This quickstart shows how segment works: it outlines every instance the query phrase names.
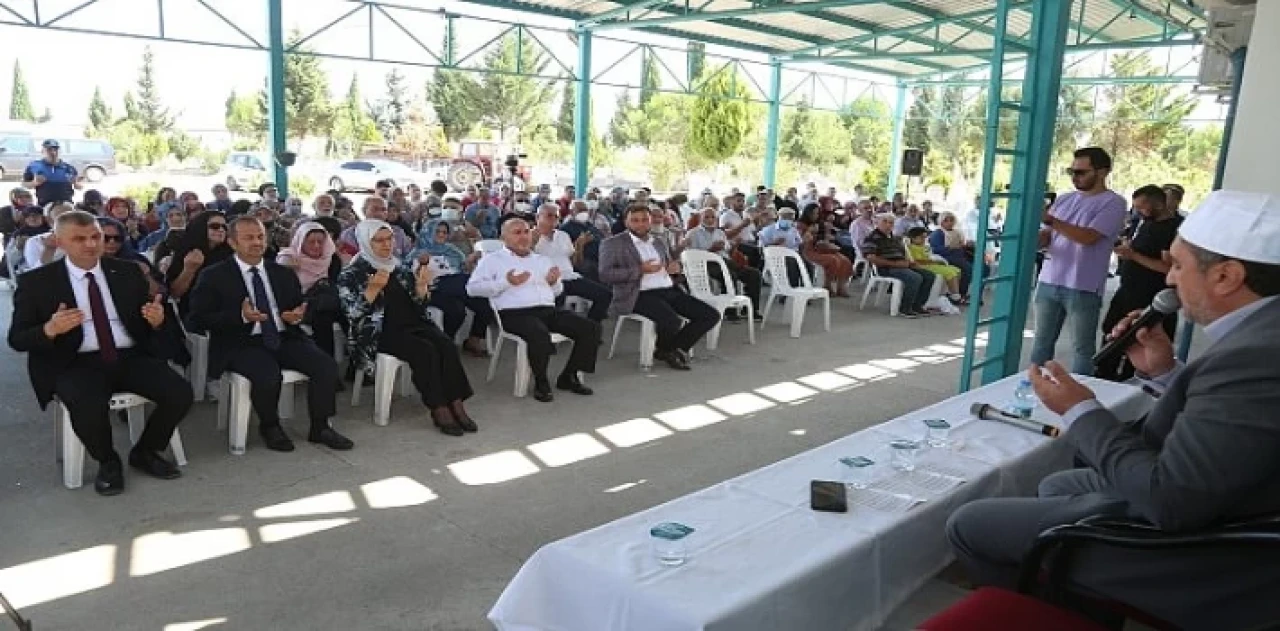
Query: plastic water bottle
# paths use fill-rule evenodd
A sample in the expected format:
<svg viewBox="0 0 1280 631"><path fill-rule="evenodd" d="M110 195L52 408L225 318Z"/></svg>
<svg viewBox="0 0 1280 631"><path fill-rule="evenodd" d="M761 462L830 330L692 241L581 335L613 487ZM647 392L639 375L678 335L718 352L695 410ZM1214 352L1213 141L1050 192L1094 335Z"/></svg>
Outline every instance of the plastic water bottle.
<svg viewBox="0 0 1280 631"><path fill-rule="evenodd" d="M1036 395L1030 379L1024 378L1019 381L1013 396L1009 411L1022 418L1029 418L1037 407L1038 399Z"/></svg>

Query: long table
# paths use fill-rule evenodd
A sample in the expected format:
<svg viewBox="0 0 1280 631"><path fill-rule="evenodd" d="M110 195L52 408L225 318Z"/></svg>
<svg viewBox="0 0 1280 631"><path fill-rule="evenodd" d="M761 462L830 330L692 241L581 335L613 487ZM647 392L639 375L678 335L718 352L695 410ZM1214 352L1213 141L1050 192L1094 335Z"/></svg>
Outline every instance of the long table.
<svg viewBox="0 0 1280 631"><path fill-rule="evenodd" d="M976 402L1003 404L1011 399L1018 376L965 393L719 484L542 547L521 567L488 615L502 631L713 631L873 629L952 559L944 534L945 521L955 509L974 498L1033 495L1040 478L1069 466L1072 453L1066 441L970 416L969 407ZM935 479L940 471L964 482L950 489L908 493L924 502L904 511L872 509L859 502L861 491L851 489L849 513L818 513L809 508L810 480L841 480L839 457L862 455L874 459L873 486L901 490L901 481ZM941 418L951 422L950 445L921 452L917 471L909 474L890 469L888 443L896 438L922 439L923 419ZM687 540L688 561L677 568L659 564L650 547L648 528L670 520L696 528ZM1149 409L1152 399L1136 387L1084 378L1102 402L1124 419L1137 419ZM1041 407L1034 417L1055 424L1057 417Z"/></svg>

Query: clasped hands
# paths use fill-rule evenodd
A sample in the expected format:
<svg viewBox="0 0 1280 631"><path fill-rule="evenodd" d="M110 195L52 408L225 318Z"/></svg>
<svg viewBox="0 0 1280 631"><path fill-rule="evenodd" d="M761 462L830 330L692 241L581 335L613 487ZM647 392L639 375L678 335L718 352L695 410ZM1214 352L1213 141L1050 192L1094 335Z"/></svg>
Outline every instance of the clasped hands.
<svg viewBox="0 0 1280 631"><path fill-rule="evenodd" d="M532 273L528 271L522 271L518 272L514 269L507 271L506 278L507 282L513 286L518 286L522 285L532 277ZM553 286L561 279L561 273L558 267L552 266L544 278L547 285Z"/></svg>
<svg viewBox="0 0 1280 631"><path fill-rule="evenodd" d="M268 317L266 313L259 311L247 297L243 300L241 312L243 318L246 323L261 323L266 321ZM306 308L305 302L293 309L280 312L280 317L286 324L291 326L300 324L305 316Z"/></svg>
<svg viewBox="0 0 1280 631"><path fill-rule="evenodd" d="M662 262L654 258L643 263L641 267L642 273L647 274L656 273L664 269ZM666 270L668 274L680 274L680 266L679 262L673 260L666 265Z"/></svg>

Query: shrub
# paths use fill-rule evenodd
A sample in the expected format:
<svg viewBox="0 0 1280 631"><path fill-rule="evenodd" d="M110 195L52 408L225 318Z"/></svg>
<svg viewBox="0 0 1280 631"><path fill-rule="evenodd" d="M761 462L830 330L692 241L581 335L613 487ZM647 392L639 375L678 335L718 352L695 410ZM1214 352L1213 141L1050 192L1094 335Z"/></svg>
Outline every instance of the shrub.
<svg viewBox="0 0 1280 631"><path fill-rule="evenodd" d="M309 177L304 175L299 175L290 178L289 183L289 194L294 197L309 198L316 192L316 182Z"/></svg>
<svg viewBox="0 0 1280 631"><path fill-rule="evenodd" d="M152 182L135 184L125 187L119 192L119 196L132 199L136 201L138 205L139 211L145 210L147 203L154 200L162 186L159 182Z"/></svg>

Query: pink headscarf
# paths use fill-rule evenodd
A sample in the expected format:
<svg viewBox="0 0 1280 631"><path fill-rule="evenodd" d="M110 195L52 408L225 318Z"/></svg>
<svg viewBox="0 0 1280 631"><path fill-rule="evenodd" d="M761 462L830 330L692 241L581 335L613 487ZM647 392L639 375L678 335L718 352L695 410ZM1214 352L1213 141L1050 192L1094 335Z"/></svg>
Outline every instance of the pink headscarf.
<svg viewBox="0 0 1280 631"><path fill-rule="evenodd" d="M324 226L316 222L306 222L298 225L293 234L290 247L281 250L277 258L278 263L285 264L285 259L292 259L296 264L295 270L299 278L303 291L306 292L320 280L328 277L328 273L332 258L337 248ZM303 245L308 235L317 231L323 233L325 237L323 254L318 258L308 257L303 250Z"/></svg>

